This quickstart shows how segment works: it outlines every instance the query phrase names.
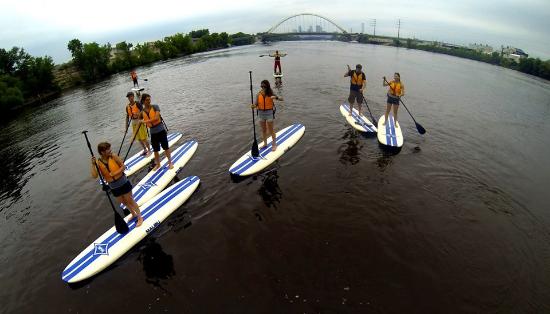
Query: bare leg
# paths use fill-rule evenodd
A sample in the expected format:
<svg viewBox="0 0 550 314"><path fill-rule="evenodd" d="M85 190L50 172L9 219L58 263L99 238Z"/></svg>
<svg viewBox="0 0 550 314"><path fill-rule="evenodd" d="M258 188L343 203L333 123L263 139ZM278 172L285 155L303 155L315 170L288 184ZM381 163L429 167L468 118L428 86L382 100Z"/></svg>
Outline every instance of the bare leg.
<svg viewBox="0 0 550 314"><path fill-rule="evenodd" d="M136 227L140 227L143 222L143 219L141 215L140 209L138 205L133 198L131 192L130 192L122 196L125 200L125 204L127 208L128 207L132 213L133 217L137 218L136 225Z"/></svg>
<svg viewBox="0 0 550 314"><path fill-rule="evenodd" d="M159 153L158 151L154 151L154 153L155 167L153 168L153 172L154 171L158 170L160 166L160 162Z"/></svg>
<svg viewBox="0 0 550 314"><path fill-rule="evenodd" d="M397 128L399 127L397 121L397 115L398 107L400 106L396 105L393 105L393 112L395 123L395 127Z"/></svg>
<svg viewBox="0 0 550 314"><path fill-rule="evenodd" d="M272 151L274 151L277 149L276 140L276 134L273 129L273 125L274 121L268 121L267 123L267 127L268 131L271 135L272 139Z"/></svg>
<svg viewBox="0 0 550 314"><path fill-rule="evenodd" d="M352 116L353 106L354 102L349 102L350 111L349 112L349 116Z"/></svg>
<svg viewBox="0 0 550 314"><path fill-rule="evenodd" d="M391 107L392 105L388 103L386 108L385 117L383 124L385 126L388 119L389 111L390 113Z"/></svg>
<svg viewBox="0 0 550 314"><path fill-rule="evenodd" d="M168 165L169 169L173 169L174 167L172 162L170 149L169 148L165 150L165 155L167 156L168 160Z"/></svg>
<svg viewBox="0 0 550 314"><path fill-rule="evenodd" d="M267 145L267 129L266 127L267 121L263 120L260 120L260 124L262 131L262 136L264 147L268 146Z"/></svg>

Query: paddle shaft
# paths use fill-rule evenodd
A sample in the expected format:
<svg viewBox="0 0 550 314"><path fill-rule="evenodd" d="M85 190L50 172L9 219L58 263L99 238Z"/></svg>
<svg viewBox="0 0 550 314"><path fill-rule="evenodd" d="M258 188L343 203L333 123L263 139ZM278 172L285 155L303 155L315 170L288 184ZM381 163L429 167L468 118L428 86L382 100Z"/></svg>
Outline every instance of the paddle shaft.
<svg viewBox="0 0 550 314"><path fill-rule="evenodd" d="M130 145L127 151L123 160L123 164L125 162L126 158L127 158L132 146L135 139L140 130L140 129L143 125L143 123L140 123L139 127L135 130L135 133L133 137Z"/></svg>
<svg viewBox="0 0 550 314"><path fill-rule="evenodd" d="M254 139L251 151L251 153L253 157L258 157L259 155L259 151L256 136L255 127L255 123L254 110L252 107L251 112L252 110L253 125ZM251 103L254 104L253 90L252 83L252 71L249 71L250 85Z"/></svg>
<svg viewBox="0 0 550 314"><path fill-rule="evenodd" d="M373 116L371 111L368 105L368 103L366 99L363 94L364 93L360 93L362 94L362 97L368 110L371 117L371 119L373 124L377 122L376 121Z"/></svg>
<svg viewBox="0 0 550 314"><path fill-rule="evenodd" d="M98 166L96 161L94 164L104 190L106 194L112 209L115 215L115 225L117 232L123 234L128 232L129 228L124 220L116 210L113 203L108 191L106 184ZM95 158L91 145L87 136L87 131L81 132L84 134L91 156Z"/></svg>
<svg viewBox="0 0 550 314"><path fill-rule="evenodd" d="M125 138L127 134L128 129L131 122L131 117L128 117L128 123L127 121L125 132L122 140L118 150L117 153L117 155L120 155L120 152L122 148Z"/></svg>

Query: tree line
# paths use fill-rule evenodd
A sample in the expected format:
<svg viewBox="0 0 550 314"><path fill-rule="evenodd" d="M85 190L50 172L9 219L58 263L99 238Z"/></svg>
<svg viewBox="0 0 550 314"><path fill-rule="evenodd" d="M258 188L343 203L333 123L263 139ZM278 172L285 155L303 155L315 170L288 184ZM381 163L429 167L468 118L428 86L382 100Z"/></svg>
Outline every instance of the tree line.
<svg viewBox="0 0 550 314"><path fill-rule="evenodd" d="M12 108L23 105L27 99L41 98L41 94L58 91L58 87L54 82L54 74L53 76L54 63L51 57L47 56L43 57L34 57L27 53L23 48L14 47L10 50L6 50L0 47L0 109Z"/></svg>
<svg viewBox="0 0 550 314"><path fill-rule="evenodd" d="M34 57L30 55L22 48L14 47L10 50L0 49L0 109L11 109L41 99L42 95L59 92L62 87L66 88L84 83L97 81L109 75L158 61L210 50L234 46L251 44L255 42L255 36L240 32L230 35L224 32L211 34L208 29L194 30L187 34L178 33L153 42L134 44L125 41L118 43L113 47L110 43L101 45L96 42L83 43L78 39L72 39L67 46L72 55L72 60L57 67L50 56ZM65 83L60 86L57 82Z"/></svg>
<svg viewBox="0 0 550 314"><path fill-rule="evenodd" d="M211 34L208 29L194 30L185 35L181 33L166 37L162 40L134 45L125 41L118 43L113 47L109 44L101 45L95 42L89 43L83 43L77 39L71 40L68 44L68 48L72 55L72 65L77 68L84 82L93 82L111 74L131 69L140 66L150 64L157 61L170 59L200 52L228 47L232 45L243 45L255 43L255 37L241 32L229 35L225 32Z"/></svg>

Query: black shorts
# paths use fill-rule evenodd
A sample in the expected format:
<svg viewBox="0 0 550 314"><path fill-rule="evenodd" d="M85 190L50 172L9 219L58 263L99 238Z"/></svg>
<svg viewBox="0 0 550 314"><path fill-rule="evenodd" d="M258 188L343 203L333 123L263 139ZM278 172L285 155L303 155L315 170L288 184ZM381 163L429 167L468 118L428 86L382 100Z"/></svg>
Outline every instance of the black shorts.
<svg viewBox="0 0 550 314"><path fill-rule="evenodd" d="M387 98L387 103L390 104L395 105L399 105L399 97L393 97L388 95Z"/></svg>
<svg viewBox="0 0 550 314"><path fill-rule="evenodd" d="M348 98L348 102L351 104L354 104L356 100L358 104L362 104L363 102L363 96L361 92L357 90L350 90L350 93Z"/></svg>
<svg viewBox="0 0 550 314"><path fill-rule="evenodd" d="M161 145L163 149L166 150L169 148L168 145L167 134L166 130L164 130L158 133L151 134L151 144L153 148L153 151L157 152L161 151L160 150Z"/></svg>
<svg viewBox="0 0 550 314"><path fill-rule="evenodd" d="M132 186L129 180L125 184L117 188L113 189L111 189L113 196L118 197L128 193L132 191Z"/></svg>

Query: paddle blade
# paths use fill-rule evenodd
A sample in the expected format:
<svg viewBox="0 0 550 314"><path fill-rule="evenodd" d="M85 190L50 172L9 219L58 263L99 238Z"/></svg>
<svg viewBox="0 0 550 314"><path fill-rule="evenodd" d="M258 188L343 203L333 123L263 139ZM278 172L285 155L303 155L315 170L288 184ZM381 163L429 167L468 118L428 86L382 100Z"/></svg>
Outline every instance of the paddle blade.
<svg viewBox="0 0 550 314"><path fill-rule="evenodd" d="M425 134L426 132L426 131L420 124L415 122L416 123L416 127L419 133L421 134Z"/></svg>
<svg viewBox="0 0 550 314"><path fill-rule="evenodd" d="M259 157L259 151L258 144L256 139L254 139L254 141L252 145L251 151L252 157L256 158Z"/></svg>
<svg viewBox="0 0 550 314"><path fill-rule="evenodd" d="M129 228L124 219L116 212L115 213L115 227L118 233L123 234L125 234L129 232Z"/></svg>

